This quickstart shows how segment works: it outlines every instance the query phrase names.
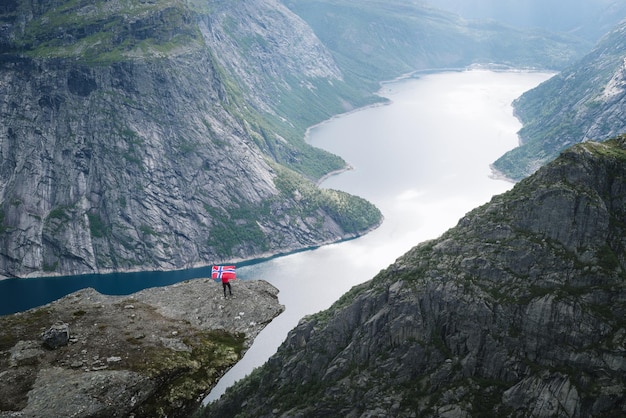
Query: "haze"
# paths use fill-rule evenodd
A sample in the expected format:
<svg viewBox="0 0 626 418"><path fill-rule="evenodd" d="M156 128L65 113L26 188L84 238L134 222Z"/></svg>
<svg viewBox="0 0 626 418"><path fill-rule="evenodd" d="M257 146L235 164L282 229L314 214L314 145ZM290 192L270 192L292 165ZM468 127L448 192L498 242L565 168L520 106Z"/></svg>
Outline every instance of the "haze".
<svg viewBox="0 0 626 418"><path fill-rule="evenodd" d="M427 3L435 7L451 11L458 14L467 19L492 19L508 25L524 28L538 28L558 32L566 32L592 42L596 41L626 16L626 3L622 0L428 0Z"/></svg>

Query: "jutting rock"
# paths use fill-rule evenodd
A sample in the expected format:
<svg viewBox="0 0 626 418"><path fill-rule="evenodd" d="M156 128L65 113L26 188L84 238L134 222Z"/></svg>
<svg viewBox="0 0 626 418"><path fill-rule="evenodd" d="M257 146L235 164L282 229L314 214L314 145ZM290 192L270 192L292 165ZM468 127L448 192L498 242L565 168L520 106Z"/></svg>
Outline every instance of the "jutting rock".
<svg viewBox="0 0 626 418"><path fill-rule="evenodd" d="M44 306L17 314L0 317L0 377L0 416L49 417L129 417L188 417L225 372L241 358L261 330L285 309L278 301L278 290L265 281L243 281L233 284L233 297L224 300L221 285L209 279L197 279L165 287L150 288L128 296L105 296L92 289L84 289Z"/></svg>

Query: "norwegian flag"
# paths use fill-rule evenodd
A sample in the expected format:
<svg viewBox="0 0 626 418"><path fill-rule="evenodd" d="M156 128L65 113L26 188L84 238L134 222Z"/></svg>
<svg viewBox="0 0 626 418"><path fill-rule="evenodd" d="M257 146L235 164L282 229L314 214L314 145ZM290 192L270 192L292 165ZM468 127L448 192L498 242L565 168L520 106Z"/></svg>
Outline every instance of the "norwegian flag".
<svg viewBox="0 0 626 418"><path fill-rule="evenodd" d="M222 280L232 280L236 279L236 275L235 266L212 266L212 279L217 280L215 281Z"/></svg>

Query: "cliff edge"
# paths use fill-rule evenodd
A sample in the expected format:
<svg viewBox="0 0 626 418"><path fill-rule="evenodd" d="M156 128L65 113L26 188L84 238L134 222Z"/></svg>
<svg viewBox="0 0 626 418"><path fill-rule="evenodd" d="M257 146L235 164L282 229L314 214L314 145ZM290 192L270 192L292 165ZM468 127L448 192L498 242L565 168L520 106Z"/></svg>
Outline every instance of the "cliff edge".
<svg viewBox="0 0 626 418"><path fill-rule="evenodd" d="M239 281L233 284L233 297L223 298L222 285L209 279L197 279L165 287L152 288L127 296L105 296L92 289L81 290L43 307L12 315L0 317L0 417L18 416L25 417L122 417L189 416L222 375L239 360L261 330L285 309L277 299L278 290L265 281Z"/></svg>

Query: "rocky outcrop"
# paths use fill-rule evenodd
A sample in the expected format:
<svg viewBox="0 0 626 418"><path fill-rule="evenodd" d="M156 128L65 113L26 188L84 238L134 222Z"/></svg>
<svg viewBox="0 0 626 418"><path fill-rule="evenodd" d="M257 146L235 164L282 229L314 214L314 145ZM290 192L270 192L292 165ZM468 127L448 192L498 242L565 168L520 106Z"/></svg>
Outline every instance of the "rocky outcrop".
<svg viewBox="0 0 626 418"><path fill-rule="evenodd" d="M626 200L626 136L603 143L590 142L573 147L555 161L485 205L470 212L440 238L420 244L365 284L354 287L328 310L303 319L269 361L207 408L205 417L271 417L340 416L367 417L446 417L521 416L552 417L623 416L626 412Z"/></svg>
<svg viewBox="0 0 626 418"><path fill-rule="evenodd" d="M48 348L55 349L68 344L69 342L70 332L68 324L64 323L56 323L42 334L43 345Z"/></svg>
<svg viewBox="0 0 626 418"><path fill-rule="evenodd" d="M1 338L0 343L0 416L47 417L73 416L77 417L116 416L154 417L158 416L185 417L190 414L226 370L237 362L261 330L285 308L278 303L277 289L264 281L243 281L232 284L234 296L224 299L221 284L208 279L197 279L166 287L149 289L127 296L105 296L92 289L82 290L45 306L18 314L0 317ZM61 335L65 344L58 344Z"/></svg>
<svg viewBox="0 0 626 418"><path fill-rule="evenodd" d="M603 38L592 51L575 64L523 95L514 102L515 112L523 124L523 128L519 132L520 146L508 152L494 163L494 168L512 179L518 180L531 174L544 164L556 158L561 151L576 143L592 140L600 141L608 139L626 132L626 21L623 21Z"/></svg>

